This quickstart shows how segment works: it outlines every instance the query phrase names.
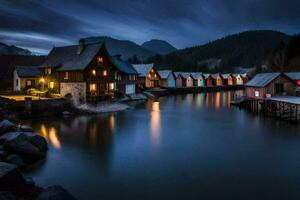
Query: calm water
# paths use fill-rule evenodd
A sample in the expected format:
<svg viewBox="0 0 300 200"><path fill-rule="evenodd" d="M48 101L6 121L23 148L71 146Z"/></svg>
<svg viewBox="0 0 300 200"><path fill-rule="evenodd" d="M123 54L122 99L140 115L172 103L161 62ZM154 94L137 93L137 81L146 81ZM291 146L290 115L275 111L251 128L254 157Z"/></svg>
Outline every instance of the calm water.
<svg viewBox="0 0 300 200"><path fill-rule="evenodd" d="M26 175L33 177L39 185L46 186L59 183L79 199L221 199L300 199L300 126L256 116L228 105L232 95L229 91L222 93L215 93L164 97L157 102L150 101L133 106L129 110L118 113L95 116L83 116L30 122L35 129L48 139L50 147L46 161L34 169L27 171Z"/></svg>

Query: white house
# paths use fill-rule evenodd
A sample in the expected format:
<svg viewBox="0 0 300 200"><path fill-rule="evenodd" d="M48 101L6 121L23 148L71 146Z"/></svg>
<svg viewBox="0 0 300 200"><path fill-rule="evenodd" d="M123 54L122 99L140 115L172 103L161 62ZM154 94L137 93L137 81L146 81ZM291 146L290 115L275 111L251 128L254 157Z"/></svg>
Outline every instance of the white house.
<svg viewBox="0 0 300 200"><path fill-rule="evenodd" d="M13 88L14 92L21 92L27 89L34 87L39 82L43 75L42 71L39 68L35 67L31 67L25 66L27 67L21 66L17 66L14 71L13 74Z"/></svg>

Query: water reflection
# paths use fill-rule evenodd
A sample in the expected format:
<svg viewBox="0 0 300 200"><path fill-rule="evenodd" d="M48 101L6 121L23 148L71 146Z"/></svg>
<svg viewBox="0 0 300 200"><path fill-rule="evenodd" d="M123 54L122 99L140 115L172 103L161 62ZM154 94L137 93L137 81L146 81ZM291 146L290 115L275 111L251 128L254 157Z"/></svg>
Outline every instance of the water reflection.
<svg viewBox="0 0 300 200"><path fill-rule="evenodd" d="M161 127L160 116L160 102L156 101L154 102L152 102L151 114L150 125L151 126L150 129L151 139L153 144L158 145L160 141L160 131Z"/></svg>
<svg viewBox="0 0 300 200"><path fill-rule="evenodd" d="M46 124L41 124L40 128L40 132L42 135L47 141L49 143L56 149L61 149L61 143L58 136L57 131L58 130L54 127L50 127L48 128L44 125Z"/></svg>

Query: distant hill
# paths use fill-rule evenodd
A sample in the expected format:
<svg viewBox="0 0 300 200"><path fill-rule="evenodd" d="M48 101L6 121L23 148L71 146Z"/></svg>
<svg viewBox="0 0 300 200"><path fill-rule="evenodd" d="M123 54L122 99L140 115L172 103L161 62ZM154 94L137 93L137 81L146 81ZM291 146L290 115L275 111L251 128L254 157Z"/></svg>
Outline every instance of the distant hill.
<svg viewBox="0 0 300 200"><path fill-rule="evenodd" d="M169 43L165 41L161 40L154 39L149 41L148 41L142 44L141 46L149 50L158 54L164 55L175 51L178 50Z"/></svg>
<svg viewBox="0 0 300 200"><path fill-rule="evenodd" d="M90 37L86 38L83 38L84 42L89 43L101 42L105 42L107 48L110 54L113 55L119 54L122 55L122 59L127 60L132 57L136 55L139 59L144 60L150 56L153 56L155 53L131 41L125 40L120 40L109 37Z"/></svg>
<svg viewBox="0 0 300 200"><path fill-rule="evenodd" d="M0 42L0 55L31 55L32 53L28 50L17 47L13 45L11 46L8 45Z"/></svg>
<svg viewBox="0 0 300 200"><path fill-rule="evenodd" d="M267 31L248 31L232 35L207 43L207 44L184 49L173 52L164 56L154 56L149 58L148 61L156 63L159 66L171 66L176 71L210 71L209 66L202 66L207 61L215 60L219 62L221 60L218 71L233 71L233 66L246 67L252 67L258 65L260 65L265 62L274 49L278 46L281 41L286 41L291 37L288 35L280 32L265 30Z"/></svg>

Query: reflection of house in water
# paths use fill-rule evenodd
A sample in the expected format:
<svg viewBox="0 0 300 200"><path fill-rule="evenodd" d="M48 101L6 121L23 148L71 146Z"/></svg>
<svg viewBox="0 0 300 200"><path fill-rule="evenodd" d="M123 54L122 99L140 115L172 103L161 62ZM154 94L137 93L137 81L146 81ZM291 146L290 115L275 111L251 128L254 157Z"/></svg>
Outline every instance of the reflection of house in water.
<svg viewBox="0 0 300 200"><path fill-rule="evenodd" d="M61 143L57 133L57 129L56 128L52 126L47 128L44 124L41 124L40 128L40 132L42 136L46 139L48 143L56 149L60 149L61 147Z"/></svg>
<svg viewBox="0 0 300 200"><path fill-rule="evenodd" d="M150 123L150 131L152 143L155 145L159 145L160 141L160 132L161 128L160 115L160 103L157 101L156 101L152 102L152 103Z"/></svg>

